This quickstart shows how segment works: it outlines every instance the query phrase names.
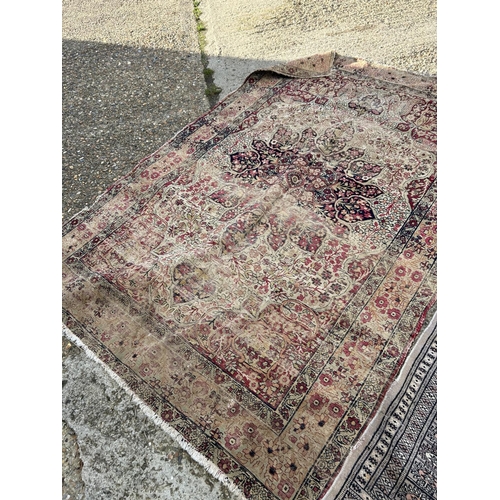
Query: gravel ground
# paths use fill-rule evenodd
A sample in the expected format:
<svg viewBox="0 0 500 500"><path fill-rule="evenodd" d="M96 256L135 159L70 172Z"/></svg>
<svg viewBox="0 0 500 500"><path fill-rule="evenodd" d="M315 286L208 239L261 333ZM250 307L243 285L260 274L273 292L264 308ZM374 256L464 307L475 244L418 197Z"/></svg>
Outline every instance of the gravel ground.
<svg viewBox="0 0 500 500"><path fill-rule="evenodd" d="M63 0L63 156L62 194L63 198L63 221L87 206L116 179L129 171L140 160L157 149L180 129L210 108L205 93L205 84L191 0L147 0L133 3L120 0Z"/></svg>
<svg viewBox="0 0 500 500"><path fill-rule="evenodd" d="M62 219L66 220L92 202L112 182L132 169L139 160L153 152L183 127L209 109L192 0L63 0L63 90ZM403 0L347 0L335 3L331 0L252 0L201 0L202 19L207 29L205 51L217 85L223 89L220 97L237 88L251 71L283 61L330 50L411 71L430 74L436 74L436 0L415 0L409 4ZM125 392L76 346L64 339L62 346L63 407L62 438L62 498L87 500L124 499L228 500L233 498L226 488L210 476L140 411Z"/></svg>

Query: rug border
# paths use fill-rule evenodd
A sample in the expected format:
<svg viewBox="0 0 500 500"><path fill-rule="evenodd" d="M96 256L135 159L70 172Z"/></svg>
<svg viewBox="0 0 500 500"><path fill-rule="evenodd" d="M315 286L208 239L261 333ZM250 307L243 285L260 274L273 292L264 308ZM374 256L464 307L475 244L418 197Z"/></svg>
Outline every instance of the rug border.
<svg viewBox="0 0 500 500"><path fill-rule="evenodd" d="M377 410L375 415L368 425L360 439L355 443L342 466L341 470L330 487L320 500L334 500L344 485L345 481L348 479L353 467L365 449L366 446L370 443L374 433L382 422L386 415L386 412L401 389L405 382L410 372L415 361L420 354L423 347L434 330L437 323L437 309L426 326L420 333L405 360L397 377L391 385Z"/></svg>

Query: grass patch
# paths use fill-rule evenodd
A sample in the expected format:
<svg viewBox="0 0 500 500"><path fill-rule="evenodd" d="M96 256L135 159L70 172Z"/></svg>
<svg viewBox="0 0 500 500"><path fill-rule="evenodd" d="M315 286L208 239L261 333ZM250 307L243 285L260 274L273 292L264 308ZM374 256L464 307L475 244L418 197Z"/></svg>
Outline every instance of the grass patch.
<svg viewBox="0 0 500 500"><path fill-rule="evenodd" d="M214 97L218 95L222 90L221 88L216 86L214 83L210 83L212 84L208 85L205 91L205 95L208 97Z"/></svg>
<svg viewBox="0 0 500 500"><path fill-rule="evenodd" d="M203 66L203 74L205 79L206 87L205 94L209 100L210 106L214 106L218 101L218 95L221 93L222 89L214 84L213 78L214 70L208 67L208 57L205 52L205 48L207 44L206 37L206 31L207 29L201 18L200 0L193 0L193 13L195 18L201 55L201 59Z"/></svg>
<svg viewBox="0 0 500 500"><path fill-rule="evenodd" d="M201 11L199 7L200 2L195 0L193 3L194 6L193 11L197 25L197 32L206 31L206 27L201 19Z"/></svg>

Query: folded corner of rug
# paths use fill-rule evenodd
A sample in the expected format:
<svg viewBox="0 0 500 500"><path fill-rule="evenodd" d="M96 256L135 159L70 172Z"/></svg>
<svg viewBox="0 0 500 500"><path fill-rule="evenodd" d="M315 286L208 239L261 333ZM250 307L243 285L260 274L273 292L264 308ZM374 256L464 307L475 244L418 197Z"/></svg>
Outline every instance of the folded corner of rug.
<svg viewBox="0 0 500 500"><path fill-rule="evenodd" d="M292 60L285 63L276 65L265 69L282 75L297 78L310 78L327 76L330 72L333 66L335 60L336 54L333 50L325 53L312 55L307 57Z"/></svg>

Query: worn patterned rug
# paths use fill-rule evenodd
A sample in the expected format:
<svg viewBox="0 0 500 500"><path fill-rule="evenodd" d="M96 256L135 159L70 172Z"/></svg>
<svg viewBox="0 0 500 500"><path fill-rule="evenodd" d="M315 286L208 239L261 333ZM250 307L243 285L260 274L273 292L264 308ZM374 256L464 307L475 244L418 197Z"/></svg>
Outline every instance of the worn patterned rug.
<svg viewBox="0 0 500 500"><path fill-rule="evenodd" d="M421 383L420 364L429 362L430 345L434 347L436 291L436 79L374 66L334 54L323 54L250 75L242 87L182 131L99 197L91 208L76 215L63 226L63 330L106 368L155 420L210 471L244 499L314 500L340 498L400 498L404 488L427 436L432 435L432 412L422 403L424 394L436 394L431 382ZM433 498L432 471L429 488L414 498Z"/></svg>

